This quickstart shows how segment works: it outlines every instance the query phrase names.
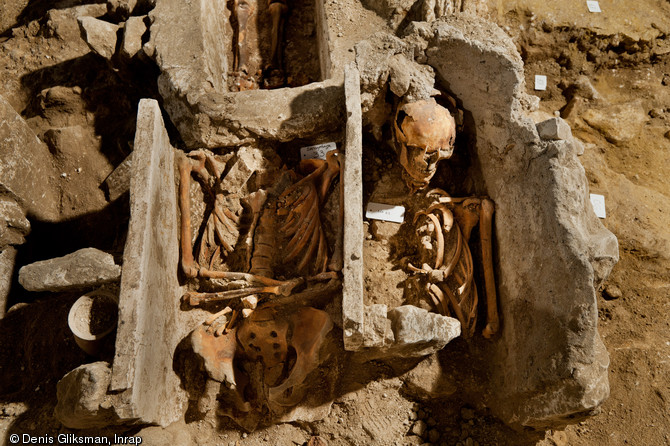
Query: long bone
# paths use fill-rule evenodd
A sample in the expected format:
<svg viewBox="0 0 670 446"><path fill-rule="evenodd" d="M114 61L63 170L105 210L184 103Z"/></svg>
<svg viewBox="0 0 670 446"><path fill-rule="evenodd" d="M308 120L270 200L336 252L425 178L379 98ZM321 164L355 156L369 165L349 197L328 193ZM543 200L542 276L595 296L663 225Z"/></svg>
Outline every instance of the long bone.
<svg viewBox="0 0 670 446"><path fill-rule="evenodd" d="M283 63L283 52L281 46L281 42L283 35L285 16L288 10L288 7L285 0L268 0L268 9L270 13L272 21L271 38L271 50L270 65L275 67L281 70Z"/></svg>
<svg viewBox="0 0 670 446"><path fill-rule="evenodd" d="M493 267L492 252L492 222L494 210L494 205L492 201L488 199L484 199L481 206L482 210L480 217L480 234L482 249L482 258L484 269L484 276L487 305L487 324L483 332L484 337L489 338L496 334L499 329L499 319L497 307L497 300Z"/></svg>

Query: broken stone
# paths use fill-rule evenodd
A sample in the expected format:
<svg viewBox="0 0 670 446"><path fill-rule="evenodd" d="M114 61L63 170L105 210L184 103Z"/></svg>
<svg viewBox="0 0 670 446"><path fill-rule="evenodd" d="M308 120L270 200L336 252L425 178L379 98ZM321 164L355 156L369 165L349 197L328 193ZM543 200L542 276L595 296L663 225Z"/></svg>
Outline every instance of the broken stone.
<svg viewBox="0 0 670 446"><path fill-rule="evenodd" d="M449 342L461 334L461 326L458 320L440 315L411 305L403 305L389 311L388 316L391 322L395 340L394 344L391 348L397 355L405 357L416 357L428 355L440 350Z"/></svg>
<svg viewBox="0 0 670 446"><path fill-rule="evenodd" d="M574 90L573 94L580 96L585 99L592 100L602 100L602 97L592 84L589 78L585 75L580 75L572 85L572 89Z"/></svg>
<svg viewBox="0 0 670 446"><path fill-rule="evenodd" d="M120 51L123 56L127 58L133 58L142 48L142 38L147 29L146 25L144 21L145 16L139 17L133 16L135 17L129 17L125 23L121 47Z"/></svg>
<svg viewBox="0 0 670 446"><path fill-rule="evenodd" d="M61 291L82 290L118 281L121 274L121 267L115 264L113 256L94 248L85 248L65 256L37 262L22 267L19 271L19 282L26 290L40 292L44 291L57 292Z"/></svg>
<svg viewBox="0 0 670 446"><path fill-rule="evenodd" d="M24 238L30 231L30 223L26 217L24 211L15 200L5 196L0 196L0 250L9 245L19 245L25 242Z"/></svg>
<svg viewBox="0 0 670 446"><path fill-rule="evenodd" d="M77 47L88 48L81 36L80 29L77 20L80 17L90 16L91 17L98 17L102 16L107 12L107 8L105 4L91 4L75 6L70 8L57 9L58 8L47 11L46 18L46 32L47 36L54 36L62 40L67 41L71 49L75 44Z"/></svg>
<svg viewBox="0 0 670 446"><path fill-rule="evenodd" d="M0 95L0 138L3 142L0 146L0 188L10 194L26 211L29 216L33 216L41 220L52 221L57 217L58 200L56 190L52 182L56 175L48 149L37 137L19 115L4 98Z"/></svg>
<svg viewBox="0 0 670 446"><path fill-rule="evenodd" d="M363 343L364 347L382 347L391 345L394 341L394 335L391 326L391 322L387 317L387 305L378 304L364 306Z"/></svg>
<svg viewBox="0 0 670 446"><path fill-rule="evenodd" d="M14 275L15 262L17 253L16 249L10 246L0 249L0 319L2 319L6 313L7 309L7 302L11 288L12 282Z"/></svg>
<svg viewBox="0 0 670 446"><path fill-rule="evenodd" d="M407 92L409 88L411 79L411 74L408 68L409 62L402 54L392 56L389 62L389 87L394 94L399 97L403 97Z"/></svg>
<svg viewBox="0 0 670 446"><path fill-rule="evenodd" d="M403 376L404 386L404 390L416 398L421 399L441 398L449 396L455 393L457 389L454 381L450 380L443 370L436 355L431 355L422 361L414 368L408 372Z"/></svg>
<svg viewBox="0 0 670 446"><path fill-rule="evenodd" d="M617 286L612 284L609 284L605 287L604 292L604 297L608 300L612 300L621 298L623 294L622 293L621 289Z"/></svg>
<svg viewBox="0 0 670 446"><path fill-rule="evenodd" d="M104 184L107 190L107 198L109 202L114 202L121 196L129 191L132 162L132 153L105 179Z"/></svg>
<svg viewBox="0 0 670 446"><path fill-rule="evenodd" d="M115 52L117 39L117 33L119 26L102 20L91 17L79 17L78 21L83 38L92 50L101 56L107 59L111 59Z"/></svg>
<svg viewBox="0 0 670 446"><path fill-rule="evenodd" d="M629 104L623 104L615 105L599 109L590 109L583 113L582 118L593 128L601 132L606 139L612 143L617 144L626 142L637 136L648 119L648 116L644 109L639 102Z"/></svg>
<svg viewBox="0 0 670 446"><path fill-rule="evenodd" d="M567 140L571 139L572 135L570 127L566 121L559 117L555 117L537 124L537 128L540 138L547 140Z"/></svg>
<svg viewBox="0 0 670 446"><path fill-rule="evenodd" d="M417 420L414 424L411 429L411 433L418 436L423 436L426 431L427 427L425 422L421 420Z"/></svg>
<svg viewBox="0 0 670 446"><path fill-rule="evenodd" d="M120 424L121 421L114 408L114 397L106 393L111 379L111 370L107 362L95 362L80 366L64 376L57 384L57 397L58 401L54 412L56 417L65 427L73 429L81 429L100 428L115 424Z"/></svg>

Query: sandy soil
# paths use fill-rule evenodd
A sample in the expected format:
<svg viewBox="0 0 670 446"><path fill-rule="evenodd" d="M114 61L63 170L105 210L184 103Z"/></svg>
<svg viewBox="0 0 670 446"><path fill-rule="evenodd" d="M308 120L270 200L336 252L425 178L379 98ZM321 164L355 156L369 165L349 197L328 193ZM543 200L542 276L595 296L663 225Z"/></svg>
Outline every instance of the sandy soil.
<svg viewBox="0 0 670 446"><path fill-rule="evenodd" d="M301 445L317 434L329 445L439 445L670 445L670 224L670 39L670 2L658 0L601 0L602 14L589 14L583 1L490 0L490 15L514 40L526 64L527 89L541 98L536 120L559 113L566 118L586 148L581 158L592 192L606 196L607 218L602 221L619 239L621 258L599 295L600 332L610 354L610 397L591 419L556 432L514 432L485 410L465 405L457 395L425 402L408 387L407 373L415 364L335 363L344 378L329 415L323 421L275 425L247 435L229 422L218 418L187 419L165 429L149 427L117 431L142 435L146 444ZM33 235L20 251L19 264L62 255L84 246L94 246L121 255L128 205L123 199L110 204L100 186L105 178L131 151L136 108L139 97L156 97L156 73L149 64L115 67L91 53L75 27L57 27L48 12L83 3L76 0L52 2L5 0L0 8L0 91L43 140L53 139L54 161L64 175L60 178L62 225L33 224ZM92 360L77 348L66 327L66 314L77 295L31 295L15 284L10 303L13 309L0 323L0 445L6 444L10 433L39 435L74 432L61 426L53 415L57 382L67 371ZM386 27L385 20L354 0L326 0L336 60L342 64L353 59L352 44ZM402 298L392 283L404 279L397 271L387 270L371 259L366 288L386 287L394 303ZM382 259L392 253L384 240L393 230L378 225L368 228L370 255ZM466 364L469 353L466 344L458 339L432 360L440 362L446 375L457 372L449 360L456 355ZM374 161L380 179L394 169L392 160L383 153ZM46 133L62 127L80 127L63 142ZM548 75L548 90L533 91L533 78L537 74ZM374 303L380 293L366 297Z"/></svg>

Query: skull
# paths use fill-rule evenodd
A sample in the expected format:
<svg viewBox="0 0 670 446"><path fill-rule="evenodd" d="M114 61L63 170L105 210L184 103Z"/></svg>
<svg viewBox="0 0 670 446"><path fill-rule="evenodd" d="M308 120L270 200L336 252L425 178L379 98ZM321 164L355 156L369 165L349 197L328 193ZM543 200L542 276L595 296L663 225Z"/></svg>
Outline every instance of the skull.
<svg viewBox="0 0 670 446"><path fill-rule="evenodd" d="M456 134L455 121L447 109L437 104L434 98L407 103L398 108L394 122L394 137L399 155L399 160L404 169L403 177L409 188L413 191L425 188L435 173L439 161L451 157Z"/></svg>

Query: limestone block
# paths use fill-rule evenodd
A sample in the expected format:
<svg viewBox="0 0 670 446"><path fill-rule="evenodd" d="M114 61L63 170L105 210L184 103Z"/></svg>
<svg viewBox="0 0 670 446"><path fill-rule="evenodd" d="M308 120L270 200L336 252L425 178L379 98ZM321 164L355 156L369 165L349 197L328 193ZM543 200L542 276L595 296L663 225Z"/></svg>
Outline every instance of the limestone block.
<svg viewBox="0 0 670 446"><path fill-rule="evenodd" d="M461 334L460 322L453 318L447 317L410 305L404 305L390 310L388 314L395 338L395 342L392 348L397 355L405 357L419 357L434 353L440 350L449 342Z"/></svg>
<svg viewBox="0 0 670 446"><path fill-rule="evenodd" d="M94 248L84 248L62 257L32 263L23 267L19 271L19 282L27 291L73 291L96 287L108 283L118 281L121 276L121 266L114 264L114 256Z"/></svg>
<svg viewBox="0 0 670 446"><path fill-rule="evenodd" d="M628 104L619 104L597 109L590 109L582 114L582 118L593 128L601 132L606 139L612 143L619 144L626 142L634 138L641 130L648 119L647 113L639 102L635 102Z"/></svg>
<svg viewBox="0 0 670 446"><path fill-rule="evenodd" d="M120 420L114 409L113 405L115 398L107 393L108 388L111 378L111 371L107 362L95 362L89 364L85 364L73 370L64 376L57 384L57 396L58 402L55 408L55 416L65 427L73 429L83 429L100 428L115 424L119 424Z"/></svg>
<svg viewBox="0 0 670 446"><path fill-rule="evenodd" d="M82 39L78 23L76 18L85 16L96 17L104 16L107 11L106 4L89 4L60 9L52 9L47 12L46 32L48 36L54 36L68 42L68 45L84 48L88 51L88 47Z"/></svg>
<svg viewBox="0 0 670 446"><path fill-rule="evenodd" d="M129 191L130 185L130 180L132 164L132 153L105 179L104 183L108 193L107 198L110 203L116 200L121 196Z"/></svg>
<svg viewBox="0 0 670 446"><path fill-rule="evenodd" d="M573 136L569 125L566 121L559 117L553 117L555 118L548 119L542 122L538 123L536 127L539 135L543 140L569 140Z"/></svg>
<svg viewBox="0 0 670 446"><path fill-rule="evenodd" d="M24 238L30 231L30 223L26 217L24 211L15 200L5 196L0 196L0 250L9 245L19 245L25 242Z"/></svg>
<svg viewBox="0 0 670 446"><path fill-rule="evenodd" d="M78 21L83 38L92 50L101 56L107 59L111 59L115 52L117 39L117 32L120 26L92 17L79 17Z"/></svg>
<svg viewBox="0 0 670 446"><path fill-rule="evenodd" d="M142 49L142 37L147 29L144 21L145 17L143 16L140 17L134 16L133 17L129 17L124 26L122 42L120 50L121 54L122 55L127 58L132 58Z"/></svg>
<svg viewBox="0 0 670 446"><path fill-rule="evenodd" d="M22 267L19 271L19 282L27 291L47 291L56 292L60 291L81 290L98 286L119 280L121 273L121 267L115 264L112 255L94 248L85 248L62 257L36 262Z"/></svg>
<svg viewBox="0 0 670 446"><path fill-rule="evenodd" d="M56 176L52 158L47 148L38 138L19 115L4 98L0 96L0 157L0 187L15 199L25 210L29 217L33 216L41 220L52 221L56 219L58 214L58 197L53 180Z"/></svg>

